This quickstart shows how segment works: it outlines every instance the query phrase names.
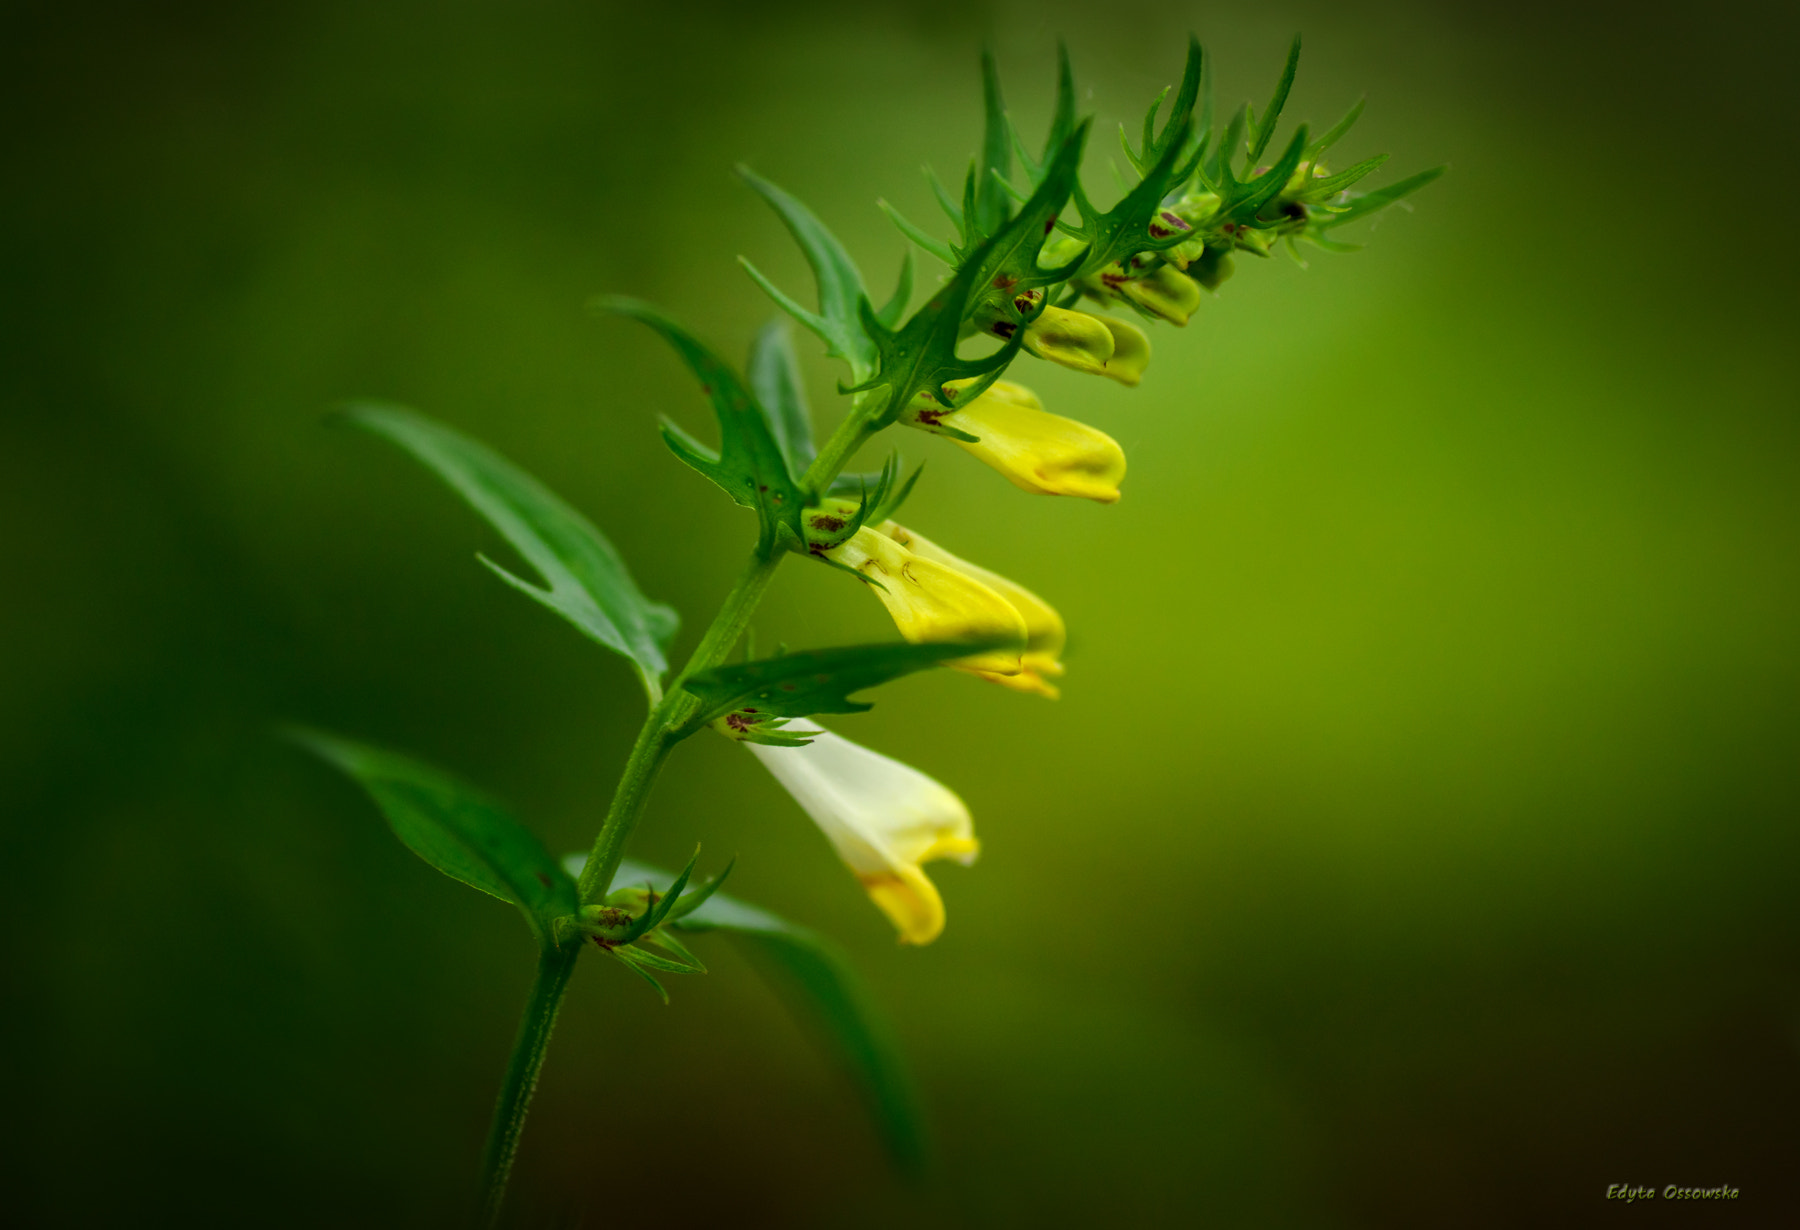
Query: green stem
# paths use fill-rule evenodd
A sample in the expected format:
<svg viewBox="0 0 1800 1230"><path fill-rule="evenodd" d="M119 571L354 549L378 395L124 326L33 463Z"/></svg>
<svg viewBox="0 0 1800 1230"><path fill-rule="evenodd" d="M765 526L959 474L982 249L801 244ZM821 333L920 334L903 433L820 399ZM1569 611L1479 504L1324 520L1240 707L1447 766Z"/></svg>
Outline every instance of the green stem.
<svg viewBox="0 0 1800 1230"><path fill-rule="evenodd" d="M696 712L700 701L681 687L686 678L722 663L744 632L787 550L779 546L759 544L701 641L664 696L654 704L638 734L603 823L578 881L582 904L600 902L609 891L663 763ZM544 949L509 1062L483 1162L483 1225L497 1226L510 1171L554 1022L583 943ZM854 411L837 429L801 480L807 490L822 491L874 430Z"/></svg>
<svg viewBox="0 0 1800 1230"><path fill-rule="evenodd" d="M683 727L698 707L698 700L680 686L684 680L723 661L743 633L785 553L785 549L756 550L698 646L669 689L667 697L650 712L640 730L620 782L578 883L583 904L597 903L606 896L665 758L683 735Z"/></svg>
<svg viewBox="0 0 1800 1230"><path fill-rule="evenodd" d="M546 947L540 951L538 965L496 1107L482 1162L482 1225L491 1228L498 1225L509 1175L561 1002L580 953L580 941L561 947Z"/></svg>

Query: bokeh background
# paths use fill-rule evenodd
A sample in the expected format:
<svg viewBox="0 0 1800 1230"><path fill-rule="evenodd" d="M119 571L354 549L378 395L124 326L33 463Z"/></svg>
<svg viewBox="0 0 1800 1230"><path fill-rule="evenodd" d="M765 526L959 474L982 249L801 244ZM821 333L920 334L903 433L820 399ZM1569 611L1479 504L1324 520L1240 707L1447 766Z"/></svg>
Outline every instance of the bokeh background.
<svg viewBox="0 0 1800 1230"><path fill-rule="evenodd" d="M1065 699L1053 706L948 674L899 683L840 730L951 782L976 812L983 862L938 870L951 924L936 946L904 951L805 818L741 750L696 739L663 781L637 851L652 860L740 854L735 892L843 939L894 1016L936 1124L942 1168L920 1191L892 1179L848 1083L727 943L665 1009L624 971L592 961L576 977L516 1176L521 1225L1038 1226L1071 1224L1353 1227L1793 1223L1800 1072L1796 395L1792 28L1787 5L1113 4L793 5L16 3L5 6L0 641L8 1221L33 1225L451 1225L461 1216L531 959L511 912L434 874L396 844L358 791L270 736L298 719L437 760L517 804L555 849L586 847L641 711L629 670L496 582L472 558L505 546L410 460L321 419L344 396L403 400L478 435L548 481L612 535L646 589L703 625L745 549L747 518L662 451L659 412L706 431L707 407L673 357L640 327L583 312L594 291L651 298L736 355L771 310L733 261L741 252L799 291L806 271L773 215L729 173L741 159L809 201L884 288L903 248L874 199L932 218L920 163L957 175L979 139L978 46L990 37L1026 131L1041 134L1061 34L1101 127L1087 181L1108 196L1113 128L1177 76L1190 27L1213 47L1226 99L1266 97L1294 29L1308 39L1290 116L1327 124L1364 93L1370 109L1340 158L1392 151L1392 177L1448 160L1450 175L1364 232L1365 253L1248 263L1183 333L1161 327L1143 388L1020 368L1054 409L1102 425L1130 450L1126 500L1113 508L1026 497L939 440L899 442L929 465L908 519L935 539L1049 596L1072 625ZM837 573L785 568L757 631L800 646L888 635L879 606ZM1609 1205L1610 1184L1738 1186L1731 1206ZM835 413L835 370L802 338L818 418Z"/></svg>

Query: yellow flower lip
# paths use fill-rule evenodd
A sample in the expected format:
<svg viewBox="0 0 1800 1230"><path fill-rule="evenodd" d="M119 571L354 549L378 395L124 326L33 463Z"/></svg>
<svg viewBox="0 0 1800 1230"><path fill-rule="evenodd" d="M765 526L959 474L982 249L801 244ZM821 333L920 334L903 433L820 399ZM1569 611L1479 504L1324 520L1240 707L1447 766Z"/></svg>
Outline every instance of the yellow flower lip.
<svg viewBox="0 0 1800 1230"><path fill-rule="evenodd" d="M1124 451L1112 437L1090 426L1046 412L1036 396L1025 387L1000 380L969 403L947 411L918 411L910 422L927 430L940 425L977 438L971 441L952 436L958 446L1002 474L1017 487L1036 494L1073 496L1110 504L1120 499L1119 485L1127 469Z"/></svg>
<svg viewBox="0 0 1800 1230"><path fill-rule="evenodd" d="M813 741L799 748L746 744L822 830L876 904L895 926L901 943L924 944L936 939L945 925L945 911L940 893L920 868L923 863L946 858L970 865L980 852L967 807L953 792L918 770L821 729L805 732Z"/></svg>

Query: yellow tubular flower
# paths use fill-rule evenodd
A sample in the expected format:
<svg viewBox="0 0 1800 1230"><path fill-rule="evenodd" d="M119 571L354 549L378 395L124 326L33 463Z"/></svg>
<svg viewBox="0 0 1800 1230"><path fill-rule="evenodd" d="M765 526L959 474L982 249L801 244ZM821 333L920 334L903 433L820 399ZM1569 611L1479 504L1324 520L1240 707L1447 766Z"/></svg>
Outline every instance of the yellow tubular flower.
<svg viewBox="0 0 1800 1230"><path fill-rule="evenodd" d="M1104 503L1116 503L1127 463L1122 449L1109 435L1087 425L1045 412L1035 394L1022 386L1000 380L968 404L946 412L914 412L908 421L927 430L939 424L979 438L974 441L954 440L960 447L993 468L1023 490L1039 494L1076 496Z"/></svg>
<svg viewBox="0 0 1800 1230"><path fill-rule="evenodd" d="M1025 621L1009 601L986 584L953 567L917 555L892 538L865 526L844 543L821 552L828 558L881 584L871 588L892 616L903 638L914 643L972 640L1007 640L1023 645L1029 637ZM1020 673L1020 649L998 649L975 654L951 664L967 669L1007 676Z"/></svg>
<svg viewBox="0 0 1800 1230"><path fill-rule="evenodd" d="M1137 326L1125 320L1095 313L1090 317L1099 322L1109 331L1113 344L1112 357L1101 373L1131 387L1136 387L1150 359L1150 344L1147 335Z"/></svg>
<svg viewBox="0 0 1800 1230"><path fill-rule="evenodd" d="M968 809L954 793L920 771L859 746L822 729L800 748L745 744L820 827L845 863L855 872L874 902L893 921L902 943L927 944L939 936L946 920L942 898L919 865L935 859L952 858L969 866L979 850Z"/></svg>
<svg viewBox="0 0 1800 1230"><path fill-rule="evenodd" d="M1058 659L1067 639L1063 619L1046 601L1011 580L963 560L920 535L889 521L879 531L921 558L947 566L982 583L1000 595L1020 614L1028 634L1018 673L1008 675L974 668L973 673L1013 690L1036 693L1057 700L1060 691L1047 680L1064 675L1064 668Z"/></svg>

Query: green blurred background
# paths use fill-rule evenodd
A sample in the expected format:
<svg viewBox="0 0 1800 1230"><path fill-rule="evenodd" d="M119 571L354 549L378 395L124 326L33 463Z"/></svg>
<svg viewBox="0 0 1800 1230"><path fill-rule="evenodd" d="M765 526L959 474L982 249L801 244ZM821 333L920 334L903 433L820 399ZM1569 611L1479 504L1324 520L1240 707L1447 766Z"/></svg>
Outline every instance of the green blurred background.
<svg viewBox="0 0 1800 1230"><path fill-rule="evenodd" d="M936 946L904 951L801 813L741 750L696 739L665 778L637 849L651 860L739 853L736 892L843 939L896 1019L937 1125L943 1173L923 1192L892 1181L847 1083L727 944L666 1010L623 970L588 962L563 1016L516 1178L522 1224L1457 1226L1793 1223L1800 1069L1795 255L1780 213L1794 192L1790 7L1303 3L1196 7L1118 2L868 7L403 3L6 5L0 474L0 782L5 811L8 1207L15 1225L450 1225L460 1214L532 961L516 918L418 864L350 785L270 738L294 718L415 752L510 798L557 850L587 845L641 710L631 673L475 564L506 547L418 467L378 441L320 425L334 400L366 394L407 402L482 437L570 498L614 538L647 591L704 624L746 546L748 519L662 451L655 415L708 427L693 382L644 329L583 313L598 290L651 298L736 356L771 309L733 261L742 252L798 291L806 270L773 216L729 172L742 159L810 202L885 289L902 248L874 198L932 217L921 162L956 175L979 140L978 46L990 36L1026 131L1042 133L1059 33L1103 128L1087 181L1107 200L1112 127L1176 77L1190 27L1213 47L1226 98L1266 98L1293 30L1308 39L1290 116L1328 124L1364 92L1370 109L1339 161L1391 150L1391 178L1447 160L1452 174L1363 232L1365 253L1248 263L1183 333L1163 327L1142 389L1021 367L1051 407L1116 434L1132 461L1117 507L1026 497L939 440L899 442L929 464L908 521L951 548L1042 591L1071 623L1065 698L1054 706L947 673L898 684L840 730L950 782L976 812L983 862L937 870L951 922ZM878 605L838 574L791 564L756 627L799 646L890 635ZM1608 1204L1608 1184L1738 1186L1731 1207ZM802 338L818 417L835 412L835 370Z"/></svg>

